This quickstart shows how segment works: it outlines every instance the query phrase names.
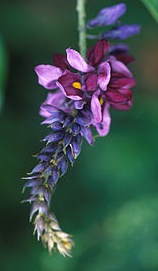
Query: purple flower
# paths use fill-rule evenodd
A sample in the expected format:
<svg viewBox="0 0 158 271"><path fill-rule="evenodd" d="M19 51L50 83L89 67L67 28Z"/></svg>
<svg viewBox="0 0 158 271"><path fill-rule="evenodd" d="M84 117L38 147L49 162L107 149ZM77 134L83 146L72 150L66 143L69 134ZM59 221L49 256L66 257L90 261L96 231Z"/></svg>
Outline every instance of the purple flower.
<svg viewBox="0 0 158 271"><path fill-rule="evenodd" d="M120 16L121 17L126 11L126 5L123 3L122 3L106 8L102 9L96 17L88 22L87 24L87 28L91 28L99 26L104 26L114 24Z"/></svg>
<svg viewBox="0 0 158 271"><path fill-rule="evenodd" d="M114 39L121 40L125 39L134 35L136 35L140 33L140 26L136 24L132 24L134 25L120 25L116 27L115 27L109 31L102 34L102 38L109 39Z"/></svg>
<svg viewBox="0 0 158 271"><path fill-rule="evenodd" d="M85 91L95 91L99 86L104 92L110 79L110 66L108 62L103 62L99 64L98 68L95 69L92 65L87 64L86 62L78 52L72 49L67 49L67 58L70 64L73 68L77 70L77 73L71 72L66 70L63 74L63 75L59 77L57 84L58 86L63 92L66 96L73 100L79 100L83 99L83 96L86 100L86 96ZM99 57L96 61L95 58L95 54L98 58L96 49L94 53L92 50L91 51L88 55L89 60L90 58L90 62L96 64L102 60ZM107 51L108 47L107 46L106 51L103 46L102 49L103 51L104 49L104 53L101 52L101 56L103 59L103 57ZM93 53L93 57L94 59L93 60L91 56ZM98 42L96 46L97 48L98 44ZM99 43L101 42L100 40ZM102 43L104 42L103 40Z"/></svg>

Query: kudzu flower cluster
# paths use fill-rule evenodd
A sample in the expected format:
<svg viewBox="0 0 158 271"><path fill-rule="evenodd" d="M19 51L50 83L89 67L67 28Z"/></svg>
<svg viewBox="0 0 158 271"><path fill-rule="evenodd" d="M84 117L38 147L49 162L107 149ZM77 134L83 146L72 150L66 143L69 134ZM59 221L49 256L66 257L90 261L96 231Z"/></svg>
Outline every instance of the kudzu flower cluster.
<svg viewBox="0 0 158 271"><path fill-rule="evenodd" d="M44 147L37 156L39 162L25 179L26 181L23 189L30 188L30 195L25 201L31 203L30 221L33 220L34 230L37 234L37 239L41 239L50 252L56 248L61 254L70 256L70 252L73 245L73 242L70 235L62 231L56 218L50 210L51 197L55 190L58 181L67 171L69 164L73 165L81 150L83 137L92 147L94 143L94 136L92 132L92 128L101 136L106 136L109 132L111 120L110 113L110 107L118 110L129 110L132 105L132 95L131 88L136 84L132 74L127 66L133 59L128 53L128 47L124 44L110 44L108 39L122 39L134 34L138 34L139 30L139 25L123 25L118 22L118 18L124 14L126 10L125 4L119 4L114 6L106 8L100 11L96 18L90 20L87 24L87 28L92 28L100 26L114 25L111 30L102 34L94 46L87 51L86 59L83 58L78 51L70 48L66 49L66 55L58 54L54 55L54 65L48 65L42 64L35 67L35 71L38 77L39 84L49 91L46 99L42 104L40 108L40 114L45 120L41 123L49 126L51 132L42 140L46 143Z"/></svg>

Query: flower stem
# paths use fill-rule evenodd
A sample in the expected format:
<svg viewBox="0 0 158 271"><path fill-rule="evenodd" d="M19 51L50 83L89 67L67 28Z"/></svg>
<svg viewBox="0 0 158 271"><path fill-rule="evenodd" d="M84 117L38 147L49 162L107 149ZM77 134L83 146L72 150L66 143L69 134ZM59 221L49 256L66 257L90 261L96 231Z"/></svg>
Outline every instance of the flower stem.
<svg viewBox="0 0 158 271"><path fill-rule="evenodd" d="M79 39L79 49L82 56L84 59L86 56L86 34L85 19L86 15L85 8L85 1L87 0L77 0L77 5L78 19L78 23Z"/></svg>

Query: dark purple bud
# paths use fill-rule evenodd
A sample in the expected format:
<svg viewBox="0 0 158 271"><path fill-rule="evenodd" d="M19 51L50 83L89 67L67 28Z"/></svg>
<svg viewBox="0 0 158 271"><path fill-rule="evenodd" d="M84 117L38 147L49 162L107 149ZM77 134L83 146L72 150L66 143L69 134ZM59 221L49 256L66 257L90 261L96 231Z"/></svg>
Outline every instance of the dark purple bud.
<svg viewBox="0 0 158 271"><path fill-rule="evenodd" d="M45 168L46 164L45 163L41 163L39 164L35 167L34 168L31 172L30 174L33 174L39 172L43 172Z"/></svg>
<svg viewBox="0 0 158 271"><path fill-rule="evenodd" d="M102 34L102 38L113 39L121 40L125 39L134 35L136 35L140 33L140 26L136 24L132 24L134 25L121 25L117 27L116 27L109 31Z"/></svg>
<svg viewBox="0 0 158 271"><path fill-rule="evenodd" d="M24 185L24 189L30 187L36 187L40 186L43 182L43 179L41 178L37 179L28 180Z"/></svg>
<svg viewBox="0 0 158 271"><path fill-rule="evenodd" d="M119 17L121 17L126 11L126 5L123 3L122 3L109 7L102 9L94 19L90 20L87 24L87 28L91 28L99 26L102 26L111 25L115 23Z"/></svg>
<svg viewBox="0 0 158 271"><path fill-rule="evenodd" d="M52 117L52 116L47 118L40 124L44 125L42 124L48 124L48 125L53 123L57 121L61 122L62 124L64 121L65 117L61 118L60 116Z"/></svg>
<svg viewBox="0 0 158 271"><path fill-rule="evenodd" d="M49 144L45 147L42 149L41 153L46 153L53 154L57 151L58 147L58 145L56 145L49 143L51 144Z"/></svg>
<svg viewBox="0 0 158 271"><path fill-rule="evenodd" d="M80 114L77 115L76 120L77 123L82 126L88 125L89 123L88 119L87 119L85 115L84 117L84 115L80 113Z"/></svg>
<svg viewBox="0 0 158 271"><path fill-rule="evenodd" d="M66 114L61 110L56 107L49 104L44 104L42 105L43 109L45 109L46 110L53 115L54 115L54 117L58 114L62 115L61 116Z"/></svg>
<svg viewBox="0 0 158 271"><path fill-rule="evenodd" d="M92 119L93 117L91 111L88 109L90 108L82 110L82 114L85 116L88 121L89 126L91 123L92 125Z"/></svg>
<svg viewBox="0 0 158 271"><path fill-rule="evenodd" d="M51 124L51 128L55 131L58 131L62 129L63 128L63 124L60 122L57 121Z"/></svg>
<svg viewBox="0 0 158 271"><path fill-rule="evenodd" d="M71 144L73 149L73 153L75 154L75 158L78 156L81 150L82 139L80 134L76 135L78 136L73 137Z"/></svg>
<svg viewBox="0 0 158 271"><path fill-rule="evenodd" d="M71 127L73 135L76 135L80 132L81 128L79 124L75 123L73 123L72 127Z"/></svg>
<svg viewBox="0 0 158 271"><path fill-rule="evenodd" d="M58 165L58 169L59 167L62 173L63 176L66 172L68 168L68 162L66 158L67 157L63 157L59 160Z"/></svg>
<svg viewBox="0 0 158 271"><path fill-rule="evenodd" d="M51 113L51 116L45 119L42 123L43 124L51 124L57 121L62 122L63 122L65 118L65 114L64 112L60 110L59 112L59 110L55 112L51 112L48 110L49 113ZM49 105L43 105L43 107L45 110L51 108L52 108L52 110L55 108Z"/></svg>
<svg viewBox="0 0 158 271"><path fill-rule="evenodd" d="M82 144L82 137L80 132L79 134L75 136L75 139L78 144Z"/></svg>
<svg viewBox="0 0 158 271"><path fill-rule="evenodd" d="M53 142L54 143L63 139L65 131L59 131L55 132L45 137L43 141L48 141L48 143Z"/></svg>
<svg viewBox="0 0 158 271"><path fill-rule="evenodd" d="M62 150L61 152L59 152L56 156L56 160L59 160L62 156L63 158L64 154Z"/></svg>
<svg viewBox="0 0 158 271"><path fill-rule="evenodd" d="M45 199L48 205L49 205L51 197L51 192L49 187L49 189L47 188L43 185L44 186L38 187L33 187L31 191L31 195L34 195L32 196L39 197L37 196L42 195Z"/></svg>
<svg viewBox="0 0 158 271"><path fill-rule="evenodd" d="M50 204L51 197L51 193L50 189L49 189L45 187L43 189L43 195L48 205Z"/></svg>
<svg viewBox="0 0 158 271"><path fill-rule="evenodd" d="M88 127L82 127L81 132L83 136L92 147L94 145L94 141L92 133L90 128Z"/></svg>
<svg viewBox="0 0 158 271"><path fill-rule="evenodd" d="M66 149L66 153L69 160L72 165L75 159L74 152L73 154L73 150L69 145Z"/></svg>
<svg viewBox="0 0 158 271"><path fill-rule="evenodd" d="M64 137L63 142L64 147L67 147L70 143L72 139L72 134L70 133L66 133Z"/></svg>
<svg viewBox="0 0 158 271"><path fill-rule="evenodd" d="M80 125L83 126L91 124L92 120L92 116L90 112L87 110L81 110L83 111L79 113L76 118L76 122Z"/></svg>
<svg viewBox="0 0 158 271"><path fill-rule="evenodd" d="M57 166L54 166L52 171L52 175L54 184L56 184L59 178L59 171Z"/></svg>
<svg viewBox="0 0 158 271"><path fill-rule="evenodd" d="M52 164L48 166L47 166L43 173L43 174L46 180L46 176L48 176L52 174L53 165Z"/></svg>
<svg viewBox="0 0 158 271"><path fill-rule="evenodd" d="M71 115L66 117L64 122L63 127L66 127L72 123L73 119L73 117Z"/></svg>
<svg viewBox="0 0 158 271"><path fill-rule="evenodd" d="M59 178L59 170L57 166L53 166L51 169L50 175L48 176L48 180L47 181L51 188L54 190L57 182Z"/></svg>
<svg viewBox="0 0 158 271"><path fill-rule="evenodd" d="M46 154L44 154L40 153L40 155L39 153L37 157L42 161L40 162L46 162L50 160L50 155Z"/></svg>
<svg viewBox="0 0 158 271"><path fill-rule="evenodd" d="M30 195L37 196L39 193L40 188L37 186L36 187L32 187L30 194Z"/></svg>
<svg viewBox="0 0 158 271"><path fill-rule="evenodd" d="M54 190L56 185L56 183L55 183L52 175L49 175L48 180L47 181L52 190Z"/></svg>

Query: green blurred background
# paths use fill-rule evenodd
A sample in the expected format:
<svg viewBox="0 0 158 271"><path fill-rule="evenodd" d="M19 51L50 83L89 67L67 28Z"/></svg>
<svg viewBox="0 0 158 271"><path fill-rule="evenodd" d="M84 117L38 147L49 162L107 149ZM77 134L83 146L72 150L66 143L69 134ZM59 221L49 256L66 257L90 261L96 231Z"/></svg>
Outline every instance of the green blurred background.
<svg viewBox="0 0 158 271"><path fill-rule="evenodd" d="M44 0L1 0L0 5L0 92L3 99L3 108L1 104L0 127L0 149L1 153L0 170L1 187L0 196L0 270L5 271L53 271L158 271L158 139L158 89L158 26L142 3L138 0L124 1L127 5L127 13L121 20L127 23L139 23L142 27L141 34L127 40L136 61L130 66L137 80L137 86L133 89L134 99L134 105L131 111L121 112L111 110L112 122L110 134L105 138L97 139L94 148L89 147L84 141L82 152L75 164L59 182L56 192L52 201L52 208L64 230L72 234L75 241L75 246L73 250L73 258L64 258L56 252L51 257L33 235L33 227L29 222L29 205L19 203L23 198L21 193L23 184L21 177L26 175L36 164L36 159L31 157L43 147L41 140L48 132L47 128L40 125L42 119L38 115L39 106L46 96L46 92L37 82L37 78L34 72L34 66L43 63L52 63L53 54L57 52L64 52L67 47L78 49L77 17L74 0ZM93 18L102 7L118 3L120 1L100 0L87 0L87 13L88 19Z"/></svg>

